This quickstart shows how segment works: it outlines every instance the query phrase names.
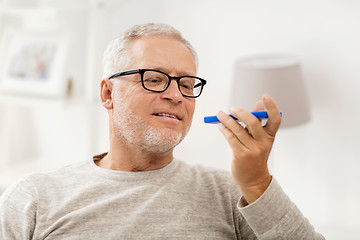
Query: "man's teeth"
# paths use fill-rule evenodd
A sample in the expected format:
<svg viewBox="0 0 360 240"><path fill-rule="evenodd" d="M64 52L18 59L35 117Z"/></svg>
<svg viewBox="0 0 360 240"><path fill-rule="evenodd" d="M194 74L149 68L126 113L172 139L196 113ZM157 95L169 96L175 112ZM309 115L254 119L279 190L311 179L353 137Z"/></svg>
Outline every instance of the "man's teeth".
<svg viewBox="0 0 360 240"><path fill-rule="evenodd" d="M177 116L165 113L158 113L160 114L155 114L159 116L163 116L170 117L175 119L179 119Z"/></svg>

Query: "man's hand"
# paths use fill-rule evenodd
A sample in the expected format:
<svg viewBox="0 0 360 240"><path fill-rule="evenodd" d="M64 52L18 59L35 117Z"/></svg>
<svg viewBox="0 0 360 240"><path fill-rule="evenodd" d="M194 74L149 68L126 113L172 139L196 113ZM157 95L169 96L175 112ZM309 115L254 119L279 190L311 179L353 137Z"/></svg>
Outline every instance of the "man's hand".
<svg viewBox="0 0 360 240"><path fill-rule="evenodd" d="M245 200L249 203L256 201L265 191L271 182L271 176L269 172L267 162L275 137L276 133L280 126L281 120L280 112L272 98L265 94L260 101L255 106L255 111L267 110L269 118L265 126L262 126L260 121L251 113L243 109L236 107L230 108L230 113L246 125L246 129L232 118L223 112L219 112L217 116L220 121L219 128L229 143L233 151L232 172L232 176L239 186L244 196Z"/></svg>

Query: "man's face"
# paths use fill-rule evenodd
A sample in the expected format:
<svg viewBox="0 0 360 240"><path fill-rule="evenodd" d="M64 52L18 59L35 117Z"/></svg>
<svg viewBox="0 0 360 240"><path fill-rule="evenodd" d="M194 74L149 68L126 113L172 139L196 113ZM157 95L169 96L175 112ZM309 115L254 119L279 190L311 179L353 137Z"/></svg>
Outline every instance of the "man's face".
<svg viewBox="0 0 360 240"><path fill-rule="evenodd" d="M134 75L125 76L115 80L113 92L113 103L114 108L113 113L114 131L116 136L119 140L127 143L134 144L144 150L152 152L164 152L172 150L186 135L190 127L195 107L195 99L183 97L178 88L176 81L172 81L169 87L165 92L159 93L147 91L142 87L139 73ZM123 71L143 68L160 70L172 76L196 75L196 68L193 57L188 49L178 40L164 36L146 36L133 41L130 46L131 63L127 69L120 69Z"/></svg>

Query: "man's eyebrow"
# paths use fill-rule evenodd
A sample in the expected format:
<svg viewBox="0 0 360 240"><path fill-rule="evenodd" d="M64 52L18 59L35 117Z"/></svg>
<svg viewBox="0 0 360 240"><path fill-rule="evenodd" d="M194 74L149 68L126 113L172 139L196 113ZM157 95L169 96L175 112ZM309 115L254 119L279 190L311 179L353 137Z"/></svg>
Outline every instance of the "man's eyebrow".
<svg viewBox="0 0 360 240"><path fill-rule="evenodd" d="M177 72L175 76L181 77L182 76L196 76L196 74L194 75L195 74L191 74L187 72L183 71L184 72ZM157 70L168 74L170 75L168 70L162 67L153 67L151 68L151 67L147 69L150 69Z"/></svg>

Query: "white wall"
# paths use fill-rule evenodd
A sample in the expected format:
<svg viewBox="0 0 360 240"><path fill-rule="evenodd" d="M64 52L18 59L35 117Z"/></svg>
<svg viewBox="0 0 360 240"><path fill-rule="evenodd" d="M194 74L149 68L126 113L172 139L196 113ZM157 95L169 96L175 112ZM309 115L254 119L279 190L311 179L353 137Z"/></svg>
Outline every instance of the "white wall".
<svg viewBox="0 0 360 240"><path fill-rule="evenodd" d="M233 62L238 58L249 54L278 52L292 54L300 57L312 109L312 121L302 126L291 129L281 129L278 134L271 160L275 177L312 223L330 239L355 239L359 234L360 191L358 187L360 180L358 154L360 129L356 124L359 117L360 87L360 74L358 65L360 61L360 1L353 0L315 1L305 1L225 0L221 1L209 0L165 0L161 1L135 0L124 1L105 2L105 8L94 10L90 16L103 17L87 19L96 26L83 26L88 30L82 38L92 52L86 52L87 56L100 56L107 42L112 38L134 24L152 21L171 24L179 29L197 49L200 59L199 76L208 79L208 84L201 98L197 100L197 107L192 128L187 138L176 151L176 157L194 164L204 164L229 170L231 159L230 149L216 127L203 124L202 116L215 114L221 109L226 111L230 105L229 98ZM106 113L99 105L93 106L92 101L82 100L89 97L79 89L84 85L91 85L90 96L95 95L98 84L95 79L100 78L100 70L82 66L88 73L75 78L78 82L75 95L81 100L77 101L54 102L26 105L31 113L36 139L39 168L56 168L48 162L57 162L56 167L66 162L79 161L91 154L107 150L107 124ZM9 113L0 119L1 128L17 128L5 121L15 110L9 110L12 102L2 101L0 105L0 111ZM3 166L11 167L14 174L6 179L14 179L21 173L34 170L29 167L18 171L14 168L20 164L3 164L11 160L2 159ZM77 56L84 61L83 52L72 51L72 56ZM83 62L99 68L98 60ZM93 76L92 83L86 82L87 76ZM95 137L96 141L88 142L89 138ZM0 136L5 139L10 136Z"/></svg>

